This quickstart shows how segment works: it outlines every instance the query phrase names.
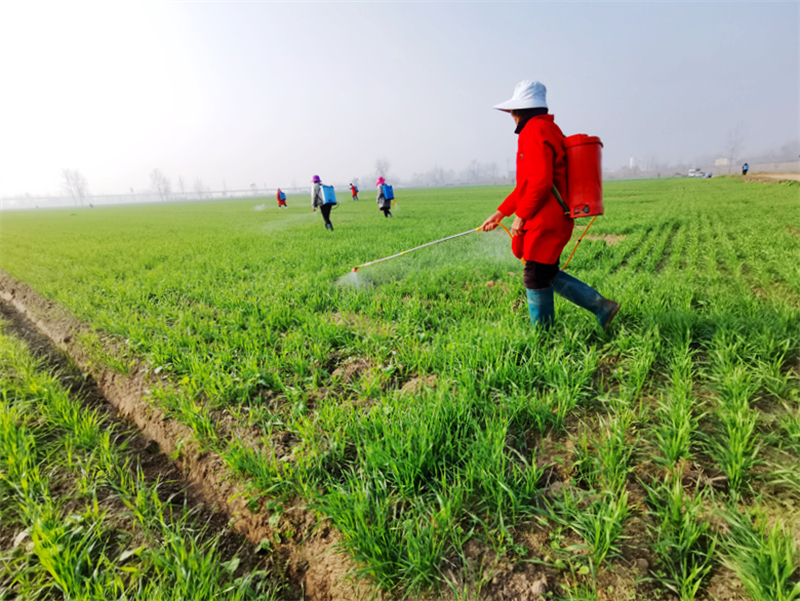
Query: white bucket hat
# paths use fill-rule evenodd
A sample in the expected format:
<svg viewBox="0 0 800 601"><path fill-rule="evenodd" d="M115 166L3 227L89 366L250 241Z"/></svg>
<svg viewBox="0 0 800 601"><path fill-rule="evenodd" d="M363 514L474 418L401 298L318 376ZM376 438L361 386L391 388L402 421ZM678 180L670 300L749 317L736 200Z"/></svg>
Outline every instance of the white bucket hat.
<svg viewBox="0 0 800 601"><path fill-rule="evenodd" d="M503 111L536 108L547 108L546 97L546 87L541 82L529 80L524 80L516 85L512 98L500 104L494 106L493 108Z"/></svg>

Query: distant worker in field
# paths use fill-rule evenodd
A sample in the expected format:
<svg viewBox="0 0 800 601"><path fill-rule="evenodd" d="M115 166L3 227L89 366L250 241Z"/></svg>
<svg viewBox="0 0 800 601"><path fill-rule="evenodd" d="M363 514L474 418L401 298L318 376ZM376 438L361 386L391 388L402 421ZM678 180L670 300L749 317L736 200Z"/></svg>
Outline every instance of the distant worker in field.
<svg viewBox="0 0 800 601"><path fill-rule="evenodd" d="M322 181L318 175L314 175L312 179L311 197L312 207L315 212L319 208L323 217L326 229L333 232L333 227L330 218L330 214L333 204L325 202L325 196L324 198Z"/></svg>
<svg viewBox="0 0 800 601"><path fill-rule="evenodd" d="M554 321L554 291L571 302L593 313L602 329L607 328L620 308L619 303L606 299L591 287L559 269L560 255L571 237L574 223L564 212L552 189L566 190L567 171L564 135L548 111L545 86L540 82L526 80L518 84L511 99L493 107L511 114L517 126L515 132L519 135L516 169L516 187L495 212L482 225L483 231L492 231L506 217L516 214L511 230L516 248L521 249L521 256L525 263L523 280L526 290L531 323L548 329Z"/></svg>
<svg viewBox="0 0 800 601"><path fill-rule="evenodd" d="M279 188L278 187L277 193L277 197L278 205L279 209L284 208L288 208L286 201L286 194Z"/></svg>
<svg viewBox="0 0 800 601"><path fill-rule="evenodd" d="M746 176L749 169L749 167L748 163L744 163L742 167L742 175L745 176Z"/></svg>
<svg viewBox="0 0 800 601"><path fill-rule="evenodd" d="M387 219L393 217L390 211L393 197L394 198L392 187L387 185L384 177L380 176L376 182L377 192L377 201L379 208L384 214Z"/></svg>
<svg viewBox="0 0 800 601"><path fill-rule="evenodd" d="M359 193L358 187L351 183L350 184L350 188L352 196L352 200L354 201L358 201L358 191Z"/></svg>

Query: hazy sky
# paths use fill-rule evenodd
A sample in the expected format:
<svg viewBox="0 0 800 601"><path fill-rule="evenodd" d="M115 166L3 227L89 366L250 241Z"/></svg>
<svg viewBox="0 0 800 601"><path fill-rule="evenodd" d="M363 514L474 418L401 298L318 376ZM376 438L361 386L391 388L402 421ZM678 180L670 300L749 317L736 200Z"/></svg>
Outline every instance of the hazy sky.
<svg viewBox="0 0 800 601"><path fill-rule="evenodd" d="M756 154L798 139L799 2L433 3L98 3L1 1L0 6L0 194L57 192L62 168L80 169L94 194L149 188L149 174L156 166L175 182L180 174L190 187L197 177L213 189L263 186L305 185L315 172L331 183L372 172L377 157L386 157L400 178L438 166L460 170L472 159L497 162L503 172L515 153L512 119L490 107L509 98L517 81L530 78L546 83L550 109L566 134L585 132L603 138L605 167L617 168L633 157L651 156L670 163L723 152L728 132L739 125L745 133L745 151Z"/></svg>

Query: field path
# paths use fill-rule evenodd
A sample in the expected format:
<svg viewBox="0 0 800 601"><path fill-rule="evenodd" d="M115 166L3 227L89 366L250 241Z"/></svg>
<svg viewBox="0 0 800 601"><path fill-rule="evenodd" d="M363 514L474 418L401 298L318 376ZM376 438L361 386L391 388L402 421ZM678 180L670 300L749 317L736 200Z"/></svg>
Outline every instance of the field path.
<svg viewBox="0 0 800 601"><path fill-rule="evenodd" d="M782 173L762 172L758 172L749 175L743 178L746 181L772 182L793 181L800 181L800 173Z"/></svg>

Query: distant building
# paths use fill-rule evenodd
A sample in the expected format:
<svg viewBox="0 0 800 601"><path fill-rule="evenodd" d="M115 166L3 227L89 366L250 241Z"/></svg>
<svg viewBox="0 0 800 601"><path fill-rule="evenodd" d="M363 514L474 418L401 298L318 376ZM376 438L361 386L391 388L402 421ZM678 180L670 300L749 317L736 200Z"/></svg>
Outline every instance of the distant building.
<svg viewBox="0 0 800 601"><path fill-rule="evenodd" d="M719 158L715 160L715 166L719 167L722 166L728 166L729 164L729 159L727 158Z"/></svg>

